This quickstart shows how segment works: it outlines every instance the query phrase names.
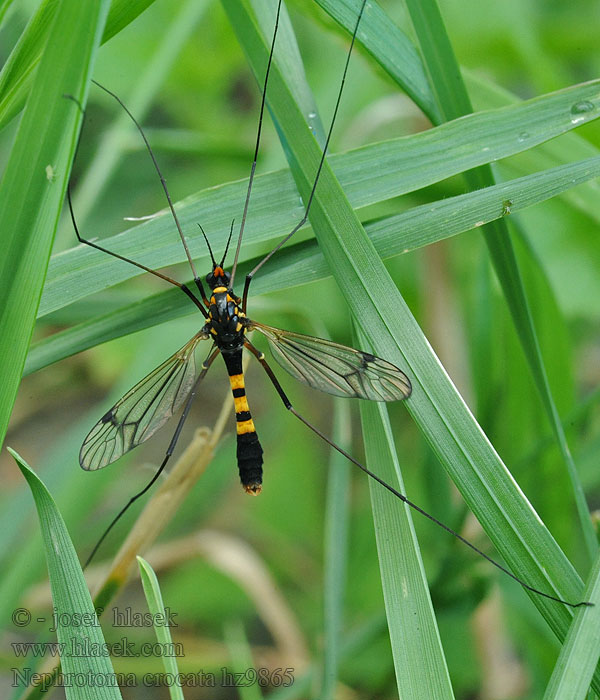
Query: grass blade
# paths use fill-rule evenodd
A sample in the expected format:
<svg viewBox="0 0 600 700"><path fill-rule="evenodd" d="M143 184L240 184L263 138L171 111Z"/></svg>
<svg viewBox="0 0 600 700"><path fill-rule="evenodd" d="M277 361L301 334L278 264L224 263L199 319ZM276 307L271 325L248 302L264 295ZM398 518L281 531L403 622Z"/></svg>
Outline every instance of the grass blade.
<svg viewBox="0 0 600 700"><path fill-rule="evenodd" d="M158 90L171 70L188 38L195 30L208 5L208 0L188 0L165 28L164 35L153 53L152 59L139 77L134 94L127 101L127 107L141 124ZM139 135L129 116L118 105L118 115L111 126L104 134L98 146L95 157L74 192L73 203L79 225L85 227L85 221L94 202L101 197L107 182L122 156L129 134Z"/></svg>
<svg viewBox="0 0 600 700"><path fill-rule="evenodd" d="M370 480L371 497L380 566L380 570L399 695L403 697L454 698L452 688L438 630L436 624L423 625L422 620L434 615L423 565L409 507L399 504L397 498ZM361 402L360 406L367 463L386 482L395 486L401 493L405 493L386 406L373 402Z"/></svg>
<svg viewBox="0 0 600 700"><path fill-rule="evenodd" d="M81 3L77 0L64 0L58 5L51 32L38 67L30 96L0 186L0 227L3 232L5 245L0 275L4 285L0 289L0 324L2 328L0 351L3 357L11 357L11 361L2 363L0 407L0 442L2 442L20 379L33 328L54 235L61 208L81 114L78 105L62 96L70 94L84 104L87 82L108 9L108 0Z"/></svg>
<svg viewBox="0 0 600 700"><path fill-rule="evenodd" d="M159 583L154 571L148 562L138 555L137 560L148 608L152 616L154 629L158 643L162 651L160 655L163 662L165 673L177 679L179 675L176 656L167 652L174 648L168 623L168 615L165 610ZM168 685L171 700L184 700L182 689L178 682Z"/></svg>
<svg viewBox="0 0 600 700"><path fill-rule="evenodd" d="M591 681L600 657L600 555L593 565L584 594L585 599L593 603L595 607L578 610L565 640L544 697L545 700L574 700L587 697Z"/></svg>
<svg viewBox="0 0 600 700"><path fill-rule="evenodd" d="M439 110L427 79L421 56L411 40L389 17L377 3L371 3L366 14L363 18L357 40L379 63L384 70L398 83L423 111L433 123L440 123ZM351 2L341 3L330 0L317 0L318 4L349 33L353 33L356 17L361 5L361 0L351 0Z"/></svg>
<svg viewBox="0 0 600 700"><path fill-rule="evenodd" d="M538 391L559 445L570 480L584 538L590 558L595 558L598 545L582 485L569 449L549 383L529 303L506 223L499 219L485 227L483 233L496 273L500 281L510 312ZM436 0L408 0L407 4L418 38L432 87L442 114L446 120L455 119L472 112L472 105L461 77L460 70L442 19ZM494 184L494 177L490 167L486 166L464 174L471 189L477 189ZM580 114L597 111L597 106L588 101L574 101L569 108L569 116L574 123L578 123Z"/></svg>
<svg viewBox="0 0 600 700"><path fill-rule="evenodd" d="M341 652L343 621L343 605L346 586L350 493L350 470L348 462L337 451L331 450L329 463L327 496L325 511L324 562L324 636L323 664L320 700L334 700ZM349 449L350 435L350 415L348 403L336 400L334 418L333 440L345 449Z"/></svg>
<svg viewBox="0 0 600 700"><path fill-rule="evenodd" d="M121 696L109 656L98 651L106 648L103 636L78 558L63 520L49 492L37 476L18 454L8 448L31 488L38 512L46 556L54 607L57 615L57 636L61 651L62 673L65 679L65 692L68 700L119 700ZM84 685L76 679L84 679Z"/></svg>
<svg viewBox="0 0 600 700"><path fill-rule="evenodd" d="M391 547L381 546L384 594L400 695L411 695L417 687L431 690L431 697L453 697L424 573L413 532L408 521L400 524L399 517L409 517L395 502L391 511L388 495L379 493L375 497L374 517L376 530L380 535L379 543L394 543ZM307 162L312 174L316 169L320 152L302 115L310 112L296 103L288 87L290 75L280 73L279 55L276 51L276 62L271 69L271 80L268 93L268 102L283 137L283 145L305 201L310 188L313 175L306 177ZM225 6L240 41L259 80L264 71L268 43L261 35L246 3L225 2ZM337 229L337 234L344 235L343 230L348 221L346 211L353 213L346 198L333 177L321 182L315 204L320 213L322 199L327 202L327 225ZM374 414L370 409L377 411L379 406L362 407L370 419L371 434L375 435L374 443L379 450L385 450L385 459L378 450L378 465L391 463L390 446L391 433L382 416ZM401 553L407 557L410 583L410 600L401 594L402 587L397 585ZM411 628L419 633L406 643L407 630L402 631L408 618L411 622ZM303 142L305 134L310 134L310 143L314 150L307 156ZM334 224L329 218L333 210L344 213ZM410 672L406 672L405 663L410 664ZM311 209L311 220L316 228Z"/></svg>
<svg viewBox="0 0 600 700"><path fill-rule="evenodd" d="M254 665L250 646L241 621L236 623L232 622L225 626L225 641L228 648L233 674L231 678L242 679L237 683L240 700L262 700L263 696L258 679L257 670ZM279 673L279 669L273 673Z"/></svg>
<svg viewBox="0 0 600 700"><path fill-rule="evenodd" d="M48 37L52 30L57 10L56 0L44 0L35 13L0 72L0 128L6 125L23 107L31 89L34 72L38 65ZM115 0L111 4L101 43L105 42L122 29L148 7L155 0Z"/></svg>
<svg viewBox="0 0 600 700"><path fill-rule="evenodd" d="M423 133L374 144L330 159L354 209L363 207L422 188L474 167L519 153L575 128L568 110L573 101L584 100L600 106L600 81L594 81L515 105L462 118ZM139 270L86 247L78 246L53 257L39 313L44 315L78 299L138 275ZM298 220L298 194L291 174L279 172L256 178L252 196L253 210L245 231L245 246L276 239L291 230ZM234 182L193 195L177 205L178 215L192 251L201 260L206 258L205 246L197 225L198 220L213 233L216 246L224 246L229 230L231 211L238 211L244 199L246 187L245 182ZM118 253L154 268L183 262L181 248L174 236L171 217L164 215L104 240L106 246ZM525 120L529 126L528 139L522 140L516 137ZM591 120L600 114L599 108L584 117Z"/></svg>
<svg viewBox="0 0 600 700"><path fill-rule="evenodd" d="M378 253L385 260L469 230L507 214L505 202L510 202L511 213L515 213L600 175L600 156L580 162L557 167L547 171L530 175L477 191L443 199L431 204L422 205L366 225L365 229ZM167 290L157 294L89 318L85 321L39 341L30 348L24 371L26 375L68 356L107 341L196 311L176 290ZM325 279L331 274L315 240L291 247L281 252L278 266L269 268L256 280L253 290L258 293L289 288L301 284ZM241 271L249 270L258 260L246 264ZM71 286L63 295L64 299L71 299ZM275 177L273 177L273 195L275 196Z"/></svg>

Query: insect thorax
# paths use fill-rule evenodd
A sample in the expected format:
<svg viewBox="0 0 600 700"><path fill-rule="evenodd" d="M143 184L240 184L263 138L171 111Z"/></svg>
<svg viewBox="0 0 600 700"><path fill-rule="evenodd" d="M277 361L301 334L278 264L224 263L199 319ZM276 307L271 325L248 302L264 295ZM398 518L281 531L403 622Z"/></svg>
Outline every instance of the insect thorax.
<svg viewBox="0 0 600 700"><path fill-rule="evenodd" d="M246 316L239 307L240 300L229 292L227 287L214 287L210 300L208 325L215 343L224 353L238 350L242 347L246 328L243 320Z"/></svg>

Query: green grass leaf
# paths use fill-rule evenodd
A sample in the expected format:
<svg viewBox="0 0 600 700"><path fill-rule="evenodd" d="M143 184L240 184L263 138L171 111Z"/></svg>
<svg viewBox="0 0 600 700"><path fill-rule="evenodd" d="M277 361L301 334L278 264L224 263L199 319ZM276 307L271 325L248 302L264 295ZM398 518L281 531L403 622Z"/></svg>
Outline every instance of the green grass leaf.
<svg viewBox="0 0 600 700"><path fill-rule="evenodd" d="M154 571L148 562L140 556L137 556L138 565L148 607L154 622L153 626L159 646L162 650L161 657L165 673L174 678L178 678L179 674L176 656L167 652L174 648L168 623L168 615L165 610L159 583ZM180 685L175 683L168 686L171 700L184 700L184 695Z"/></svg>
<svg viewBox="0 0 600 700"><path fill-rule="evenodd" d="M63 0L58 5L49 37L36 73L32 88L0 186L0 228L3 232L4 249L0 269L0 323L2 330L0 341L0 353L12 361L2 363L0 406L0 443L3 439L20 379L32 331L75 146L77 130L82 116L77 104L63 95L72 95L84 105L87 82L108 9L109 0L98 0L82 3L77 0Z"/></svg>
<svg viewBox="0 0 600 700"><path fill-rule="evenodd" d="M174 16L171 22L166 27L160 44L156 47L152 57L136 84L135 91L127 100L127 107L140 124L141 123L178 58L190 35L197 30L198 24L208 5L208 0L188 0ZM133 133L137 140L141 141L139 134L127 113L119 105L118 114L108 130L104 133L93 160L88 167L84 176L78 184L73 203L74 208L77 212L79 225L84 223L94 202L101 198L108 180L115 169L129 140L129 135Z"/></svg>
<svg viewBox="0 0 600 700"><path fill-rule="evenodd" d="M261 700L263 697L258 680L257 670L253 661L250 645L241 622L233 622L225 625L225 641L228 649L231 662L231 672L226 667L225 672L232 674L230 678L238 678L237 689L241 700ZM282 669L278 669L273 673L279 673Z"/></svg>
<svg viewBox="0 0 600 700"><path fill-rule="evenodd" d="M366 8L357 37L357 44L362 45L381 66L405 91L434 123L440 123L438 107L427 79L422 59L416 47L409 37L394 23L378 4L370 3ZM331 0L317 0L318 4L340 24L348 33L352 34L361 4L361 0L352 0L342 3Z"/></svg>
<svg viewBox="0 0 600 700"><path fill-rule="evenodd" d="M417 206L406 211L365 225L365 229L378 253L385 260L469 230L504 215L516 213L600 175L600 156L530 175L477 191L443 199L431 204ZM91 314L87 320L70 328L47 337L33 344L28 355L24 371L25 376L60 359L110 340L196 311L178 290L169 289L146 298L96 315ZM254 293L287 289L303 283L319 281L329 276L330 272L316 241L312 240L305 243L289 246L279 253L278 265L267 268L255 282L253 288ZM77 294L77 288L68 285L62 299L70 299ZM259 259L254 259L241 267L242 274L258 263ZM276 201L276 183L273 175L273 201ZM172 232L165 227L164 235L170 237Z"/></svg>
<svg viewBox="0 0 600 700"><path fill-rule="evenodd" d="M0 72L0 129L8 123L23 107L32 86L32 80L43 53L46 41L53 31L58 3L54 0L44 0L37 9ZM102 39L102 44L132 21L155 0L114 0L111 4ZM63 25L66 32L69 24Z"/></svg>
<svg viewBox="0 0 600 700"><path fill-rule="evenodd" d="M333 700L338 681L339 665L341 655L342 635L344 624L344 603L346 586L350 505L350 466L346 459L335 450L331 450L329 462L327 495L325 510L324 559L324 588L323 605L324 611L322 683L319 696L321 700ZM351 426L349 405L343 401L336 401L335 405L333 437L334 442L345 449L349 449Z"/></svg>
<svg viewBox="0 0 600 700"><path fill-rule="evenodd" d="M522 152L574 128L569 110L573 102L584 101L600 106L600 81L594 81L507 107L468 116L419 134L374 144L329 159L354 209L358 209L425 187L477 166ZM84 246L78 246L53 257L40 309L42 316L88 295L141 274L139 269ZM252 208L245 232L245 253L254 244L275 240L291 230L302 216L296 187L290 173L277 172L256 178L252 196ZM241 209L247 185L244 181L219 186L188 197L177 205L177 213L194 257L208 262L205 244L196 222L201 221L216 247L223 246L229 232L232 214ZM184 257L170 215L164 215L104 240L110 250L154 268L184 262ZM530 126L527 138L521 139L518 135L524 121ZM582 117L591 120L600 114L600 108ZM83 231L89 238L96 234L92 231Z"/></svg>
<svg viewBox="0 0 600 700"><path fill-rule="evenodd" d="M382 583L399 697L454 698L452 688L430 597L427 580L409 507L399 503L398 499L375 482L369 480ZM368 467L387 483L392 485L402 493L405 492L386 405L373 402L361 402L360 408Z"/></svg>
<svg viewBox="0 0 600 700"><path fill-rule="evenodd" d="M538 391L559 445L566 470L569 476L583 536L590 558L595 557L598 546L584 492L561 425L559 413L556 407L545 368L531 310L506 223L500 219L484 227L483 233L495 271L503 288L503 292ZM408 0L407 5L417 36L432 88L444 119L449 120L459 118L472 112L472 105L438 7L436 0ZM465 178L471 189L476 189L492 185L495 181L491 168L487 165L465 173ZM568 107L568 114L573 124L578 124L585 114L598 112L598 104L592 101L576 100ZM519 138L527 139L529 135L528 129L519 133Z"/></svg>
<svg viewBox="0 0 600 700"><path fill-rule="evenodd" d="M47 561L53 603L56 614L58 639L67 700L116 700L122 697L116 681L110 658L103 650L107 649L77 555L64 522L51 495L38 477L18 454L9 448L11 453L29 485L37 507Z"/></svg>
<svg viewBox="0 0 600 700"><path fill-rule="evenodd" d="M544 700L574 700L588 697L589 687L600 657L600 556L598 556L590 572L584 594L584 599L593 603L594 607L578 609L565 640L544 697Z"/></svg>

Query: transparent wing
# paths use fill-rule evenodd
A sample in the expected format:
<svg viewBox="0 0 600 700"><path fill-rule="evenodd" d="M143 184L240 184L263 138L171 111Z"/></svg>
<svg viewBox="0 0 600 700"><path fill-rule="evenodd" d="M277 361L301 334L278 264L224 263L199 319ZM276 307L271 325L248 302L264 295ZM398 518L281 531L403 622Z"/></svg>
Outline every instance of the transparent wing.
<svg viewBox="0 0 600 700"><path fill-rule="evenodd" d="M164 425L183 403L191 391L197 375L195 357L195 349L199 342L208 338L208 333L201 331L178 351L126 393L95 425L85 439L80 451L80 466L86 470L96 470L105 467L139 444L152 436L158 429Z"/></svg>
<svg viewBox="0 0 600 700"><path fill-rule="evenodd" d="M275 328L251 321L247 330L255 329L267 337L273 355L277 362L295 378L311 387L335 396L354 397L377 401L395 401L407 398L411 393L411 385L407 376L394 365L371 354L322 339Z"/></svg>

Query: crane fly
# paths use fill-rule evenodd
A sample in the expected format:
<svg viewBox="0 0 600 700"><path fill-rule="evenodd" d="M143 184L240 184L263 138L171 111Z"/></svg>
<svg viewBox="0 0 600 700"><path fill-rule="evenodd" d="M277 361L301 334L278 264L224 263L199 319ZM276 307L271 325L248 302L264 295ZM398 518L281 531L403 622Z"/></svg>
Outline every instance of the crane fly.
<svg viewBox="0 0 600 700"><path fill-rule="evenodd" d="M202 329L179 350L128 392L99 420L83 442L80 453L80 465L87 470L95 470L106 466L149 438L181 408L195 385L203 378L214 360L220 354L225 362L234 399L237 430L237 458L241 483L247 493L257 495L261 492L263 453L247 401L242 363L242 349L247 348L264 367L287 408L293 408L262 353L247 339L247 333L257 331L267 338L274 357L282 367L304 384L332 395L382 401L393 401L407 398L411 392L410 382L405 374L392 364L373 355L326 340L264 325L247 317L244 302L230 289L231 274L223 269L225 255L220 263L215 262L211 251L213 268L205 280L212 292L209 300L203 295L202 299L208 311L207 320ZM197 372L195 357L198 346L208 339L213 343L207 359Z"/></svg>
<svg viewBox="0 0 600 700"><path fill-rule="evenodd" d="M329 128L302 219L246 276L242 297L236 296L233 287L258 157L269 76L280 18L281 0L278 0L274 30L263 85L255 149L231 273L224 268L234 227L232 223L222 260L217 263L206 234L200 225L211 258L212 268L204 281L198 275L163 176L142 128L120 98L102 85L96 84L115 99L127 113L141 134L159 177L194 279L195 290L163 273L123 256L81 236L74 216L69 185L66 197L78 242L131 264L181 289L204 316L204 325L186 344L125 394L91 429L80 450L80 467L91 471L103 468L151 437L179 410L181 414L161 465L147 485L125 505L106 529L86 562L86 567L112 528L132 504L152 487L169 461L200 385L216 358L221 355L226 365L235 406L238 472L242 486L248 494L259 495L263 481L263 452L247 400L242 362L243 349L248 350L262 366L286 408L311 430L401 501L445 530L525 588L551 600L573 607L590 604L568 602L532 587L458 533L418 506L339 446L295 410L263 353L254 346L247 335L254 330L264 336L277 363L300 382L329 395L386 402L408 399L412 391L410 380L402 370L386 360L369 353L323 339L272 327L251 319L247 314L248 293L254 276L307 221L325 159L340 103L351 55L366 2L362 2L355 24ZM197 351L207 345L209 349L203 362L197 363Z"/></svg>

